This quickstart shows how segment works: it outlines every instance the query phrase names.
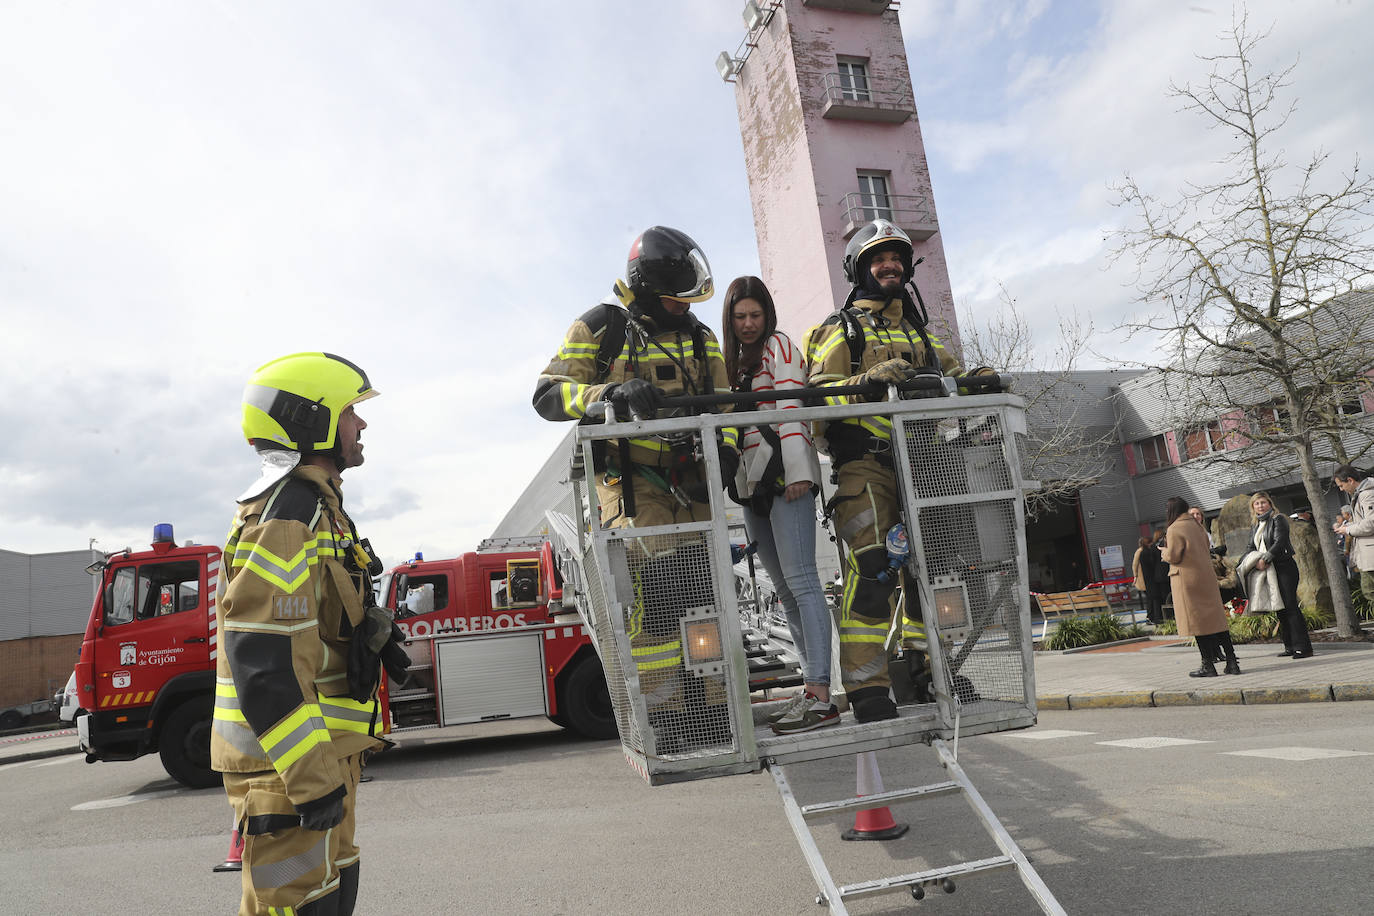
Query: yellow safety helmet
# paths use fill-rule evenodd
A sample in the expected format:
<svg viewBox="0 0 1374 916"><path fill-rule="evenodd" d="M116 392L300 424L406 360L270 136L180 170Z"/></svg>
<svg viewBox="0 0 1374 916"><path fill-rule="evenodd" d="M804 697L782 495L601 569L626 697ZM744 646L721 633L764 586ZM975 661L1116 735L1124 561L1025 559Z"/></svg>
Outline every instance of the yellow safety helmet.
<svg viewBox="0 0 1374 916"><path fill-rule="evenodd" d="M304 453L328 452L336 447L339 416L351 405L377 395L363 370L353 363L337 355L320 352L304 352L278 358L259 367L250 378L243 395L242 429L248 442L260 448L282 448Z"/></svg>

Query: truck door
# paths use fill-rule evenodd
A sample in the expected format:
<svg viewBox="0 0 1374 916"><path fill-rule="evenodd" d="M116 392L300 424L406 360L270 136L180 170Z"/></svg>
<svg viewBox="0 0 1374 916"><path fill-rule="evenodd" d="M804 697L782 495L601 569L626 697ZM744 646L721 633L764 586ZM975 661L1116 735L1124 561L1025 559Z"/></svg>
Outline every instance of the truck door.
<svg viewBox="0 0 1374 916"><path fill-rule="evenodd" d="M208 621L204 556L182 559L161 558L111 568L107 581L101 637L96 641L96 710L149 705L161 686L177 675L209 668Z"/></svg>

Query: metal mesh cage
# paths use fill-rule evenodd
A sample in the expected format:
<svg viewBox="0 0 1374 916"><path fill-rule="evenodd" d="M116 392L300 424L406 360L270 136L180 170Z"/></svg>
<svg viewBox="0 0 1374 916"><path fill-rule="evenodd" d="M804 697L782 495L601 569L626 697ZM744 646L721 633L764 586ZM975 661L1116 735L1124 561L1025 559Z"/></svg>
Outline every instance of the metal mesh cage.
<svg viewBox="0 0 1374 916"><path fill-rule="evenodd" d="M999 714L1030 715L1034 697L1029 695L1027 644L1029 608L1023 565L1024 537L1014 463L1015 447L1006 441L1000 416L994 413L936 420L909 418L901 422L910 475L912 511L920 566L935 606L926 615L928 625L934 624L946 693L960 718L996 725Z"/></svg>
<svg viewBox="0 0 1374 916"><path fill-rule="evenodd" d="M731 724L727 682L727 633L715 587L707 532L697 531L642 536L632 528L606 532L606 554L612 582L607 612L618 613L623 639L617 643L622 671L633 676L648 729L633 729L628 740L622 731L622 740L627 749L654 758L735 751L736 743Z"/></svg>
<svg viewBox="0 0 1374 916"><path fill-rule="evenodd" d="M730 568L728 523L720 491L709 489L709 515L693 507L690 521L644 527L602 528L597 507L602 487L577 473L579 523L559 536L563 544L578 543L565 557L581 567L571 580L581 585L576 600L594 635L626 757L652 784L757 770L763 760L797 760L917 741L958 730L971 734L1033 725L1035 712L1019 469L1015 439L1022 414L1016 398L952 398L801 408L798 419L828 421L843 417L881 415L892 418L893 469L912 543L908 572L915 587L904 600L921 608L937 702L901 708L899 718L858 724L847 712L839 726L805 734L777 734L759 729L749 693L772 682L755 675L759 642L773 635L786 644L786 619L765 578ZM716 426L767 420L738 412L728 419L711 415L579 429L583 468L595 467L593 444L633 428L635 434L693 433L706 443L714 441ZM720 473L717 456L707 447L701 476L711 480Z"/></svg>

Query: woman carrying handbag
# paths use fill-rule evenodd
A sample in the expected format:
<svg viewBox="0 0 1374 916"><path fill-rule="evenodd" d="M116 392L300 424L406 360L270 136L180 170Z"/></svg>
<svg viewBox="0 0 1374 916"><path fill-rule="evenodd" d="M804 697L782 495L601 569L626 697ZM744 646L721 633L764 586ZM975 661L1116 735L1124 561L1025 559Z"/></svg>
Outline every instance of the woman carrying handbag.
<svg viewBox="0 0 1374 916"><path fill-rule="evenodd" d="M820 479L819 461L807 422L780 420L776 423L740 430L741 460L731 494L744 508L745 525L784 608L789 629L802 664L805 691L768 719L777 734L799 733L839 723L839 712L830 699L832 624L815 561L816 529L815 497ZM776 391L778 399L758 403L758 410L775 410L781 415L804 404L786 397L787 390L805 387L807 378L801 350L777 328L777 315L771 295L761 279L747 275L731 282L725 298L722 333L724 354L732 388L737 391Z"/></svg>

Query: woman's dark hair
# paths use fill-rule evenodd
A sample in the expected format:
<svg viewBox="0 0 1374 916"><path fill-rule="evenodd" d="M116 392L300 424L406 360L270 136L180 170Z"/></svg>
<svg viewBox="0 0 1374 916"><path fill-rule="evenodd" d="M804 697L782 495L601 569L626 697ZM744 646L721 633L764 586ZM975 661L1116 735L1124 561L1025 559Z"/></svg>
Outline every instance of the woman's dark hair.
<svg viewBox="0 0 1374 916"><path fill-rule="evenodd" d="M1152 545L1154 541L1151 537L1145 536L1141 536L1138 545L1141 548L1146 548Z"/></svg>
<svg viewBox="0 0 1374 916"><path fill-rule="evenodd" d="M762 280L753 276L741 276L732 281L727 290L724 301L722 323L722 347L729 379L733 389L738 387L742 345L735 335L733 327L733 307L743 299L755 299L764 311L765 327L761 342L773 334L777 327L777 313L771 294Z"/></svg>
<svg viewBox="0 0 1374 916"><path fill-rule="evenodd" d="M1166 505L1167 506L1166 517L1166 527L1170 526L1181 516L1187 513L1190 507L1189 503L1182 497L1178 496L1168 498Z"/></svg>

